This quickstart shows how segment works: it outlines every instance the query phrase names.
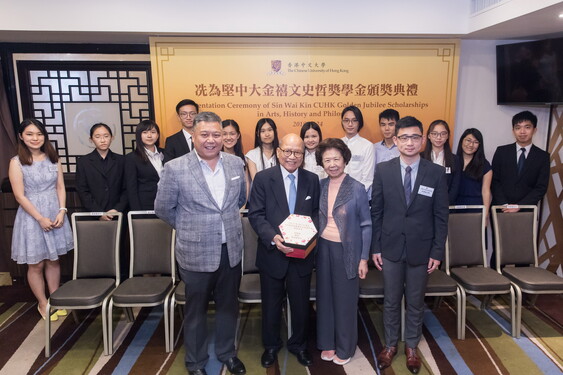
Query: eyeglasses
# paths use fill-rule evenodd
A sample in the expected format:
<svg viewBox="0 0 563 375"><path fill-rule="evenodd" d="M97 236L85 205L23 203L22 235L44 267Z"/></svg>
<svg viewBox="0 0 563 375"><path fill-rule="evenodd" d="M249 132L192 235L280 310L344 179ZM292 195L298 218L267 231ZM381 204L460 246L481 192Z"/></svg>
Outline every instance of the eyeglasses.
<svg viewBox="0 0 563 375"><path fill-rule="evenodd" d="M418 135L414 134L416 135L402 135L397 137L397 140L398 138L400 142L405 143L409 141L407 140L411 140L414 142L412 143L420 142L422 139L422 135Z"/></svg>
<svg viewBox="0 0 563 375"><path fill-rule="evenodd" d="M345 124L357 124L360 122L356 119L349 119L347 118L342 120L342 122Z"/></svg>
<svg viewBox="0 0 563 375"><path fill-rule="evenodd" d="M197 112L180 112L179 115L179 117L184 118L190 117L191 118L195 117L197 114Z"/></svg>
<svg viewBox="0 0 563 375"><path fill-rule="evenodd" d="M285 150L281 148L279 148L282 152L285 157L289 157L293 154L296 158L299 158L303 156L305 152L299 151Z"/></svg>
<svg viewBox="0 0 563 375"><path fill-rule="evenodd" d="M428 133L431 134L429 135L435 138L441 137L444 138L448 136L448 132L444 131L442 132L432 132Z"/></svg>
<svg viewBox="0 0 563 375"><path fill-rule="evenodd" d="M465 144L469 145L473 145L477 146L481 143L480 142L476 140L472 140L468 138L465 138L464 141Z"/></svg>

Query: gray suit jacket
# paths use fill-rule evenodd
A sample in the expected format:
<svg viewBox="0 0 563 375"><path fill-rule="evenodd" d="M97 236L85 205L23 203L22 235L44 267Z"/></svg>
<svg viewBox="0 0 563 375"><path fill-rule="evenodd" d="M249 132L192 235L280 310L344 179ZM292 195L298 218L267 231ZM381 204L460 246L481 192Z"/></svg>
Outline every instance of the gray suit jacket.
<svg viewBox="0 0 563 375"><path fill-rule="evenodd" d="M442 260L444 256L449 211L448 204L448 192L444 168L421 158L413 191L413 196L409 205L406 204L399 157L378 165L373 184L371 213L373 225L372 253L381 253L383 257L395 262L399 261L405 249L407 262L412 265L418 265L427 263L430 257L436 260ZM433 192L426 195L420 191L422 185Z"/></svg>
<svg viewBox="0 0 563 375"><path fill-rule="evenodd" d="M246 203L246 190L244 166L242 160L238 157L221 152L225 177L226 188L222 207L216 203L207 184L195 152L191 152L165 164L155 201L155 211L158 217L170 224L176 231L176 259L180 267L189 271L202 272L213 272L219 268L221 253L221 222L225 229L230 266L235 267L241 260L243 244L242 227L239 209Z"/></svg>
<svg viewBox="0 0 563 375"><path fill-rule="evenodd" d="M344 260L344 265L348 279L352 279L357 276L360 259L369 260L370 247L372 238L372 225L369 204L364 185L350 176L346 175L337 194L332 213L339 233L344 252L343 256ZM328 219L328 194L329 178L325 178L320 181L321 194L319 206L319 234L322 234L326 227Z"/></svg>

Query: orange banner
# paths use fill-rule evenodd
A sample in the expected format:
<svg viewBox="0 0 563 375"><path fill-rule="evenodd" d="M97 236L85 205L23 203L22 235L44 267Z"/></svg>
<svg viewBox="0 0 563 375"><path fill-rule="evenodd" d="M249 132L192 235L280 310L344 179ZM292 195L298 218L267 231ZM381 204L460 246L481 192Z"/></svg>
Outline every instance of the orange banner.
<svg viewBox="0 0 563 375"><path fill-rule="evenodd" d="M255 124L260 117L271 117L277 124L280 137L290 132L298 133L302 124L313 120L321 125L324 137L343 137L340 116L343 107L354 105L361 109L364 117L364 127L359 134L373 142L381 139L378 123L378 114L386 108L396 109L402 116L411 115L420 119L426 126L435 119L443 119L449 123L453 134L459 51L459 42L454 40L340 39L285 39L163 38L151 38L151 57L156 117L165 137L181 129L174 107L180 100L188 98L198 102L201 111L214 111L223 119L235 119L241 127L245 152L253 148Z"/></svg>

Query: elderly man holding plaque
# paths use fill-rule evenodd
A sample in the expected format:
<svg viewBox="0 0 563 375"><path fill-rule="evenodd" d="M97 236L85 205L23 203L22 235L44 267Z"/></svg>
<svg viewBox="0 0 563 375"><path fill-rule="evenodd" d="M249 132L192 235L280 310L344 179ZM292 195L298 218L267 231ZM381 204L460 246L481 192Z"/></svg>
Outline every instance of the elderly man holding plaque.
<svg viewBox="0 0 563 375"><path fill-rule="evenodd" d="M357 321L357 306L359 294L359 279L365 278L367 274L372 232L372 224L368 200L364 185L344 172L346 166L351 158L351 151L341 139L330 138L321 142L316 153L317 163L323 167L328 177L320 181L321 190L319 216L319 235L317 255L317 346L322 351L320 359L340 365L347 364L355 352L358 338Z"/></svg>
<svg viewBox="0 0 563 375"><path fill-rule="evenodd" d="M291 310L292 334L287 343L288 350L296 356L300 364L307 367L313 363L307 348L307 336L309 316L310 281L314 263L314 253L302 258L291 256L294 250L284 242L279 226L292 214L309 216L316 225L318 221L319 184L317 175L301 168L304 154L304 143L297 134L288 134L282 139L276 151L280 164L256 174L254 181L250 199L252 203L248 215L250 223L259 236L256 264L260 272L262 303L262 339L265 350L261 359L262 367L272 367L283 344L280 337L282 302L288 296Z"/></svg>
<svg viewBox="0 0 563 375"><path fill-rule="evenodd" d="M215 350L217 357L232 374L245 374L246 368L236 355L235 342L237 322L239 314L238 291L241 278L241 260L243 244L241 220L239 210L246 202L246 189L244 164L239 157L221 152L222 146L222 132L221 119L213 112L203 112L195 116L193 129L194 151L172 160L165 165L155 202L155 211L158 216L176 229L176 258L181 278L185 283L186 306L185 313L184 341L186 350L185 363L190 375L206 375L205 366L208 360L207 311L210 298L215 301Z"/></svg>

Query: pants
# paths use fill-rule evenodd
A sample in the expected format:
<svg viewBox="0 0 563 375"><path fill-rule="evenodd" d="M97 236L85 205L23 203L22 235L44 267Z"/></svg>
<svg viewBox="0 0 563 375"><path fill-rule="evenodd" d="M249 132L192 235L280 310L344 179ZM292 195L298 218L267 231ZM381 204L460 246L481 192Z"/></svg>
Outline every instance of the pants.
<svg viewBox="0 0 563 375"><path fill-rule="evenodd" d="M416 348L421 338L424 309L424 298L428 278L427 269L427 264L417 265L409 265L404 257L396 263L383 257L383 267L384 288L385 292L384 299L384 321L386 345L389 347L396 346L399 339L400 331L400 308L403 295L405 296L406 307L405 326L405 341L408 348Z"/></svg>
<svg viewBox="0 0 563 375"><path fill-rule="evenodd" d="M260 273L262 304L262 339L265 349L271 349L280 350L282 343L280 336L282 305L284 299L287 293L291 310L292 336L288 339L287 346L290 352L295 353L307 349L310 287L311 274L304 276L300 276L294 264L290 263L286 274L284 278L280 279L273 278L264 272Z"/></svg>
<svg viewBox="0 0 563 375"><path fill-rule="evenodd" d="M317 345L320 350L336 350L336 354L341 360L354 356L358 339L357 316L357 307L359 295L359 276L348 280L345 268L342 243L333 242L319 237L317 253Z"/></svg>
<svg viewBox="0 0 563 375"><path fill-rule="evenodd" d="M241 263L234 267L230 267L226 245L224 244L221 251L221 258L219 268L213 272L198 272L190 271L180 268L180 275L185 284L186 305L185 309L184 342L186 351L185 362L188 370L204 369L208 359L207 314L209 300L212 296L216 305L216 329L215 350L218 359L223 362L236 355L235 346L236 329L239 313L238 293L241 276Z"/></svg>

